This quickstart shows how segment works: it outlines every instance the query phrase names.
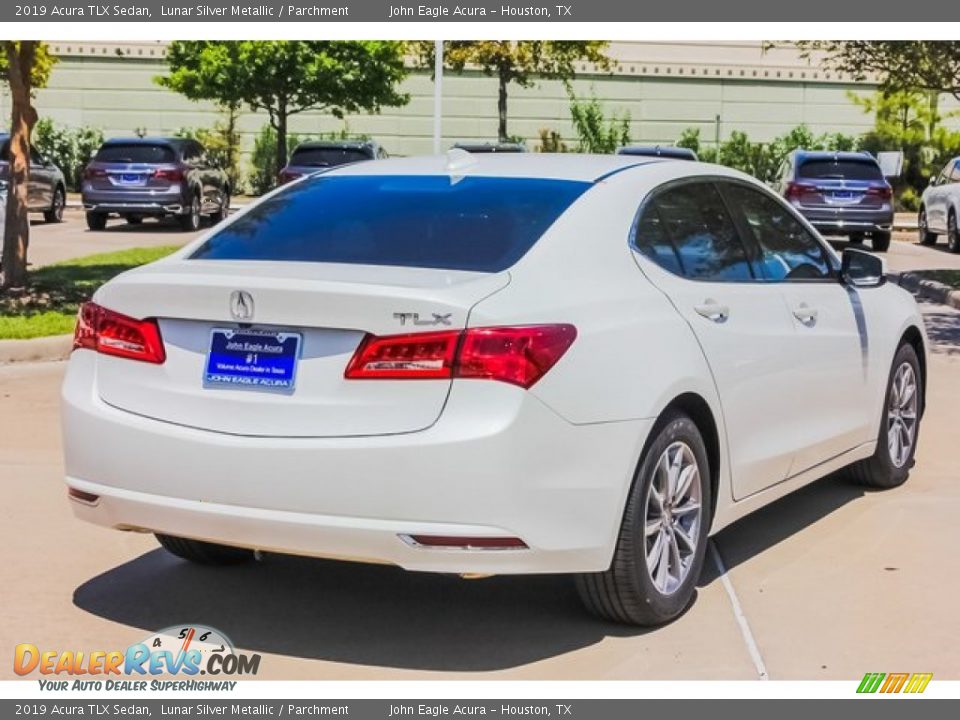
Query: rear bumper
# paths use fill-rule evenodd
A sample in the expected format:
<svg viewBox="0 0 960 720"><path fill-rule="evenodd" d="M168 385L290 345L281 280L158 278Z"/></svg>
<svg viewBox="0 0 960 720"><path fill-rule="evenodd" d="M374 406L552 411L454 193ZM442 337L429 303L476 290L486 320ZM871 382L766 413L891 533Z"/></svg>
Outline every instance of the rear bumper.
<svg viewBox="0 0 960 720"><path fill-rule="evenodd" d="M100 497L96 504L70 503L80 519L119 529L150 531L282 553L390 563L412 570L460 573L540 573L596 571L608 568L636 461L653 420L581 425L569 424L529 393L502 383L471 381L455 383L445 411L434 427L416 433L348 438L265 438L230 436L148 419L106 405L97 397L95 355L79 350L72 357L63 389L64 443L68 486ZM521 537L528 549L468 550L419 547L404 540L407 535Z"/></svg>
<svg viewBox="0 0 960 720"><path fill-rule="evenodd" d="M853 232L887 232L891 230L894 220L893 207L888 205L878 209L860 209L855 207L815 208L806 207L794 204L795 208L813 225L822 232L829 234L845 234Z"/></svg>
<svg viewBox="0 0 960 720"><path fill-rule="evenodd" d="M132 189L112 190L91 189L85 186L82 193L82 202L85 209L89 212L120 213L132 213L150 215L183 214L189 205L184 200L180 186L173 186L167 190Z"/></svg>

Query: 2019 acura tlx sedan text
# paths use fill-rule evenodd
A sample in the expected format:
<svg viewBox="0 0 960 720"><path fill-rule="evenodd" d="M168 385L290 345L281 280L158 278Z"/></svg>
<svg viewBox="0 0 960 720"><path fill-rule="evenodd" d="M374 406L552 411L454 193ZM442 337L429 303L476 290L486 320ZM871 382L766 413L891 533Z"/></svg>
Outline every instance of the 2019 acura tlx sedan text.
<svg viewBox="0 0 960 720"><path fill-rule="evenodd" d="M893 487L906 481L916 449L925 388L926 338L914 300L884 279L882 261L864 251L848 250L841 260L794 208L740 172L706 164L625 156L479 155L453 150L445 156L370 161L303 178L274 192L164 260L117 276L82 307L63 393L66 481L78 517L117 529L153 532L168 551L199 563L236 562L263 551L392 563L410 570L468 574L572 573L587 607L605 618L644 625L669 621L689 603L705 557L707 536L763 505L840 468L871 487Z"/></svg>

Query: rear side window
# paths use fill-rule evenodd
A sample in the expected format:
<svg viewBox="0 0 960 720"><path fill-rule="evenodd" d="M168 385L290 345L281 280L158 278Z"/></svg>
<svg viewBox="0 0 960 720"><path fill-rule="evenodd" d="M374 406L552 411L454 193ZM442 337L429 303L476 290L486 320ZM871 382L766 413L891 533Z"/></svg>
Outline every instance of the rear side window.
<svg viewBox="0 0 960 720"><path fill-rule="evenodd" d="M365 150L358 148L305 148L296 150L290 158L289 164L293 166L328 167L372 159L371 155Z"/></svg>
<svg viewBox="0 0 960 720"><path fill-rule="evenodd" d="M657 264L675 274L682 275L683 271L678 254L666 233L658 212L655 208L649 208L642 216L637 226L636 237L636 245L639 250Z"/></svg>
<svg viewBox="0 0 960 720"><path fill-rule="evenodd" d="M487 272L502 271L518 261L553 223L591 184L547 179L429 176L329 176L319 175L293 185L262 202L208 239L191 257L200 259L284 261L403 266Z"/></svg>
<svg viewBox="0 0 960 720"><path fill-rule="evenodd" d="M176 159L175 153L171 147L164 145L136 144L109 144L101 147L96 155L95 160L99 162L112 163L144 163L148 164L167 163L173 163Z"/></svg>
<svg viewBox="0 0 960 720"><path fill-rule="evenodd" d="M658 214L666 234L675 251L678 262L684 276L692 279L714 281L749 281L754 278L743 243L716 187L711 183L690 183L673 188L656 195L643 214L654 212ZM640 243L640 227L638 227L638 247ZM669 257L668 253L662 252L661 257Z"/></svg>
<svg viewBox="0 0 960 720"><path fill-rule="evenodd" d="M866 158L862 160L807 159L798 167L798 177L808 179L839 179L862 180L884 180L883 175L879 166L872 160Z"/></svg>

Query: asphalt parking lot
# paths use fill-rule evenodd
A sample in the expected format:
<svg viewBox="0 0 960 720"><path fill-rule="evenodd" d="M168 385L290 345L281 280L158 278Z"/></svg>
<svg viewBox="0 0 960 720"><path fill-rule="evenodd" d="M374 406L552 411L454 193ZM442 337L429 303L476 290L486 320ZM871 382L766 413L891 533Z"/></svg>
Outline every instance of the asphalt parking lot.
<svg viewBox="0 0 960 720"><path fill-rule="evenodd" d="M606 624L584 615L568 578L551 576L475 580L407 573L393 568L274 556L248 566L214 569L191 566L159 550L152 537L106 530L72 520L63 485L57 397L65 363L0 366L0 485L7 494L0 506L0 541L7 552L0 569L4 597L0 647L29 642L45 648L118 650L158 629L181 623L200 623L221 629L240 648L263 654L261 679L757 679L763 670L771 679L859 679L867 671L923 671L942 679L960 679L958 578L952 552L960 546L960 490L954 446L960 410L960 314L938 305L923 304L932 347L927 413L923 421L916 465L906 486L888 492L870 492L832 477L822 480L726 529L713 540L728 573L722 577L711 557L690 610L669 626L645 630ZM36 264L122 247L186 241L187 234L144 226L89 234L76 213L61 226L35 226L31 250ZM891 270L960 266L960 257L899 241L888 256ZM11 665L0 663L0 679L13 678Z"/></svg>

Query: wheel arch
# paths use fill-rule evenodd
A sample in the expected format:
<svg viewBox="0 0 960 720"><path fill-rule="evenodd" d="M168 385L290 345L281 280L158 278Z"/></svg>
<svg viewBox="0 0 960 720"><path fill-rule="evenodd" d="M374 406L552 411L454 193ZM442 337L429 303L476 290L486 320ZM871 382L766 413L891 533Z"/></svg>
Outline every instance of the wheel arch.
<svg viewBox="0 0 960 720"><path fill-rule="evenodd" d="M904 332L898 344L898 348L904 344L908 344L912 346L917 354L921 378L920 413L922 418L926 405L926 400L927 378L928 374L926 352L923 335L919 328L914 325L910 325Z"/></svg>
<svg viewBox="0 0 960 720"><path fill-rule="evenodd" d="M717 421L707 401L699 394L692 392L686 392L677 396L669 402L659 416L658 421L672 411L680 411L690 417L696 425L702 436L707 453L710 472L711 500L710 516L711 520L715 514L719 490L721 454L720 449L720 437Z"/></svg>

